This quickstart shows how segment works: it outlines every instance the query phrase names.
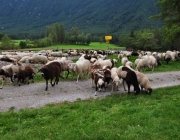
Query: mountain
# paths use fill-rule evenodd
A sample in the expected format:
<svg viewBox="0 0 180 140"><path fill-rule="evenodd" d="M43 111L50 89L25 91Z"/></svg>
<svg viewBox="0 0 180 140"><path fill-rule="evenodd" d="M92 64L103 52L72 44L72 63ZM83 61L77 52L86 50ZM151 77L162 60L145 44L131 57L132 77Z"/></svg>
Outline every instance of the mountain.
<svg viewBox="0 0 180 140"><path fill-rule="evenodd" d="M100 34L111 34L113 33L124 34L131 31L139 30L147 28L157 28L162 26L162 22L151 19L150 16L158 14L158 10L155 4L158 0L0 0L0 32L12 34L19 33L25 33L30 34L37 33L41 33L45 32L47 26L49 26L56 22L63 23L68 32L72 27L77 27L80 31L85 33Z"/></svg>

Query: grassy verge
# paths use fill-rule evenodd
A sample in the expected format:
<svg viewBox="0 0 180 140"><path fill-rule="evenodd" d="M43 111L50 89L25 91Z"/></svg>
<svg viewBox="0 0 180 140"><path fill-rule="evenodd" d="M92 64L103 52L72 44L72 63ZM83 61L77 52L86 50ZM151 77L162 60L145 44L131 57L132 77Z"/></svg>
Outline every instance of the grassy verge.
<svg viewBox="0 0 180 140"><path fill-rule="evenodd" d="M115 139L126 139L130 140L139 139L137 140L152 139L156 140L159 139L180 139L179 131L180 127L180 114L179 110L180 106L180 87L171 87L154 90L152 95L146 95L142 94L137 96L124 94L118 94L112 95L106 98L100 99L78 100L76 102L72 103L65 102L60 104L51 104L39 109L27 109L16 112L10 110L4 113L0 113L0 140L10 139L15 139L32 139L36 140L45 139L49 140L60 139L72 140L73 139L102 139L106 140Z"/></svg>

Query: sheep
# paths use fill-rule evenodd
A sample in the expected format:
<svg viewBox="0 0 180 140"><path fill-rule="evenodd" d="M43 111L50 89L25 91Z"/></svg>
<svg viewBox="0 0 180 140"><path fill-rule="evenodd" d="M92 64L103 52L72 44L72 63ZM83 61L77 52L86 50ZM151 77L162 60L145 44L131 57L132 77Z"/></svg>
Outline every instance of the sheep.
<svg viewBox="0 0 180 140"><path fill-rule="evenodd" d="M128 58L127 57L123 57L121 60L121 61L122 66L126 66L125 65L128 60Z"/></svg>
<svg viewBox="0 0 180 140"><path fill-rule="evenodd" d="M13 62L13 63L2 67L0 70L0 75L4 75L6 77L10 77L12 83L13 82L14 82L13 78L13 74L19 72L19 70L20 70L24 69L24 65L20 64L22 63L17 62Z"/></svg>
<svg viewBox="0 0 180 140"><path fill-rule="evenodd" d="M103 69L104 75L105 87L107 87L110 82L112 78L111 77L111 69L110 71L111 67L107 66L104 66Z"/></svg>
<svg viewBox="0 0 180 140"><path fill-rule="evenodd" d="M78 80L79 78L82 74L83 73L87 71L88 72L88 76L89 78L89 74L90 66L91 65L89 61L90 60L79 60L75 63L72 63L68 64L68 66L72 71L77 73L78 74L76 83L78 83Z"/></svg>
<svg viewBox="0 0 180 140"><path fill-rule="evenodd" d="M29 58L30 60L31 56L23 56L19 61L19 62L24 63L29 63Z"/></svg>
<svg viewBox="0 0 180 140"><path fill-rule="evenodd" d="M144 68L149 67L148 60L146 59L140 59L136 67L137 72L138 71L142 71L140 70L144 71Z"/></svg>
<svg viewBox="0 0 180 140"><path fill-rule="evenodd" d="M121 53L118 54L118 58L119 62L123 57L123 54Z"/></svg>
<svg viewBox="0 0 180 140"><path fill-rule="evenodd" d="M17 61L18 61L23 57L19 55L5 55L9 58L11 58L16 60Z"/></svg>
<svg viewBox="0 0 180 140"><path fill-rule="evenodd" d="M96 64L100 64L102 66L100 67L107 66L105 65L112 67L110 68L114 67L114 61L110 59L105 60L99 59L93 64L95 65Z"/></svg>
<svg viewBox="0 0 180 140"><path fill-rule="evenodd" d="M90 74L92 81L92 87L94 82L96 88L95 95L96 97L97 93L97 90L101 92L103 90L104 92L106 88L105 85L105 81L104 72L102 68L99 64L95 64L97 65L92 65L90 69Z"/></svg>
<svg viewBox="0 0 180 140"><path fill-rule="evenodd" d="M176 61L177 55L177 53L175 52L170 52L171 59L172 61Z"/></svg>
<svg viewBox="0 0 180 140"><path fill-rule="evenodd" d="M48 81L50 78L50 82L52 87L55 86L55 82L57 85L59 81L60 72L61 74L62 70L61 66L59 62L54 62L50 63L48 65L44 65L43 67L38 70L38 72L40 72L42 76L43 76L46 81L46 86L45 91L49 90L48 89ZM53 84L52 82L54 78L55 78L55 80Z"/></svg>
<svg viewBox="0 0 180 140"><path fill-rule="evenodd" d="M20 87L22 81L24 83L26 78L28 78L28 83L29 85L29 81L31 78L32 82L34 82L34 78L33 78L35 73L34 68L33 70L32 66L25 66L25 68L21 70L20 70L16 73L13 74L14 79L17 78L18 78L18 81L17 81Z"/></svg>
<svg viewBox="0 0 180 140"><path fill-rule="evenodd" d="M33 63L38 64L36 63L45 64L48 62L48 58L45 56L41 55L37 55L35 56L34 56L29 59L29 63Z"/></svg>
<svg viewBox="0 0 180 140"><path fill-rule="evenodd" d="M152 88L151 88L149 79L142 73L137 71L134 72L136 73L138 82L141 88L142 91L143 89L144 88L147 93L150 94L151 94L152 90Z"/></svg>
<svg viewBox="0 0 180 140"><path fill-rule="evenodd" d="M133 63L131 61L127 61L125 64L125 66L130 66L132 68L133 67Z"/></svg>
<svg viewBox="0 0 180 140"><path fill-rule="evenodd" d="M154 67L157 66L157 60L154 56L150 55L148 59L149 68L153 69L151 70L154 71Z"/></svg>
<svg viewBox="0 0 180 140"><path fill-rule="evenodd" d="M130 94L130 85L133 85L134 87L135 95L139 94L140 92L139 84L137 78L136 73L127 67L122 67L122 71L126 71L127 72L126 77L122 80L125 80L128 86L128 94ZM124 88L125 90L125 85Z"/></svg>
<svg viewBox="0 0 180 140"><path fill-rule="evenodd" d="M111 70L112 86L111 94L112 92L113 94L114 88L115 87L118 92L118 88L119 84L121 84L120 78L119 77L117 73L117 68L115 67L114 66Z"/></svg>
<svg viewBox="0 0 180 140"><path fill-rule="evenodd" d="M167 65L171 59L171 56L169 54L165 54L164 59L166 62Z"/></svg>
<svg viewBox="0 0 180 140"><path fill-rule="evenodd" d="M66 76L66 80L67 79L69 74L69 70L70 70L68 65L69 63L73 63L74 62L70 60L58 59L56 60L50 61L45 64L46 65L47 65L53 62L59 62L60 63L62 68L62 72L68 71L66 72L68 72ZM61 75L59 76L64 79Z"/></svg>
<svg viewBox="0 0 180 140"><path fill-rule="evenodd" d="M136 67L139 61L140 60L142 60L138 58L136 59L135 59L134 63L134 67Z"/></svg>
<svg viewBox="0 0 180 140"><path fill-rule="evenodd" d="M50 56L57 57L62 57L63 53L61 52L51 52Z"/></svg>

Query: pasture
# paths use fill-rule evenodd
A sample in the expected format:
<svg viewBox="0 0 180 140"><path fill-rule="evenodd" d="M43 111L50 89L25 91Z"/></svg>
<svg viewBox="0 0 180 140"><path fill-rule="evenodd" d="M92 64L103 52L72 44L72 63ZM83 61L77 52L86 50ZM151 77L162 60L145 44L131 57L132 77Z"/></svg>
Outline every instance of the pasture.
<svg viewBox="0 0 180 140"><path fill-rule="evenodd" d="M115 94L102 98L83 100L78 99L74 103L66 102L55 104L49 104L43 107L36 109L22 109L16 113L13 107L6 112L0 114L0 139L39 139L64 139L68 140L75 139L125 139L132 140L136 139L140 140L149 139L180 139L179 131L180 127L180 121L179 119L180 115L179 111L180 105L180 93L179 95L180 88L179 86L154 89L152 95L141 94L137 96L124 94ZM150 73L169 71L179 71L180 67L179 60L175 61L171 61L168 65L162 59L162 65L155 67L153 72L148 67L145 73ZM64 49L62 48L70 49L74 48L83 49L83 46L59 45L57 46L51 46L45 49ZM106 44L91 43L88 49L106 49ZM40 74L36 74L34 78L35 82L45 82ZM60 82L67 80L72 81L72 73L70 72L68 79L61 79ZM112 55L108 55L108 58L117 59L117 54ZM137 56L133 56L128 60L134 62ZM121 66L121 62L119 60L115 67ZM40 66L36 65L38 70ZM76 62L77 58L72 61ZM110 48L114 48L113 44ZM42 48L38 48L37 51L41 49ZM117 49L123 49L122 47Z"/></svg>
<svg viewBox="0 0 180 140"><path fill-rule="evenodd" d="M0 113L0 125L0 139L4 140L7 139L28 139L26 140L35 139L64 139L68 140L75 139L102 139L106 140L113 139L127 139L132 140L136 139L140 140L149 139L161 139L165 140L172 139L180 139L179 131L180 127L180 121L179 119L180 115L179 111L180 103L179 85L175 87L162 88L154 90L152 96L146 95L142 95L137 96L124 94L120 95L118 94L112 95L102 99L98 98L97 100L92 99L81 101L83 100L78 100L73 103L66 102L58 104L50 104L38 109L29 109L21 110L18 112L14 112L12 107L8 112Z"/></svg>

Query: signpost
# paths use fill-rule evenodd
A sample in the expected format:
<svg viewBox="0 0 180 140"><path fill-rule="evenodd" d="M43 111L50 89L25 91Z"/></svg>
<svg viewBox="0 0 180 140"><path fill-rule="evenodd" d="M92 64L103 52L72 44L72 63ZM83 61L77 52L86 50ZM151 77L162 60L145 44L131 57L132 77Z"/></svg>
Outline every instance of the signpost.
<svg viewBox="0 0 180 140"><path fill-rule="evenodd" d="M106 43L107 45L107 49L109 49L108 45L110 40L112 40L112 36L105 36Z"/></svg>

